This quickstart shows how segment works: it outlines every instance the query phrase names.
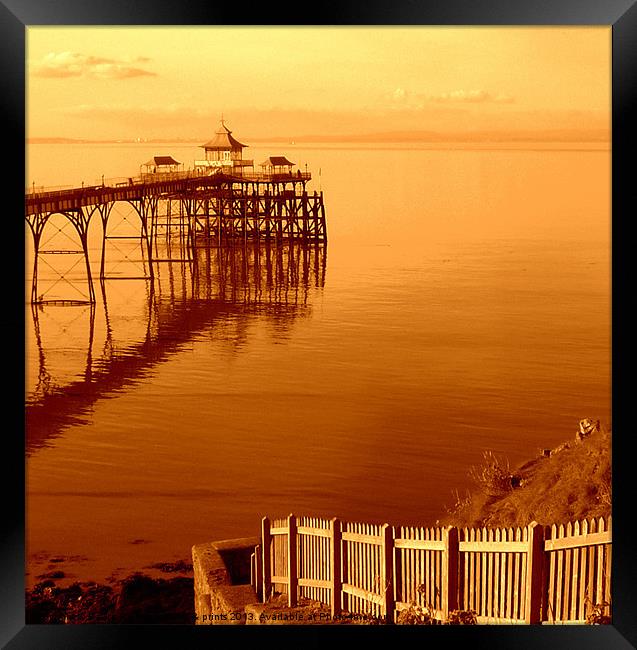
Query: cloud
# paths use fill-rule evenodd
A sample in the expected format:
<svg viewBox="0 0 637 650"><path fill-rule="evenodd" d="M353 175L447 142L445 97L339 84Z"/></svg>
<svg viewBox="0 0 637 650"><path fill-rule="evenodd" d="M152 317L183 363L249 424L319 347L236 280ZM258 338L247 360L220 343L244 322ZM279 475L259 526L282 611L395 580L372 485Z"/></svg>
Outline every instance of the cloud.
<svg viewBox="0 0 637 650"><path fill-rule="evenodd" d="M407 94L405 90L404 89L399 87L395 89L392 95L393 99L397 101L402 101L406 98Z"/></svg>
<svg viewBox="0 0 637 650"><path fill-rule="evenodd" d="M439 141L446 138L489 139L493 141L511 139L512 135L525 130L527 139L607 139L610 131L609 112L549 110L519 110L515 104L505 110L476 110L475 106L466 102L446 103L431 102L421 109L405 106L380 109L376 107L363 110L304 108L277 108L224 106L213 103L200 105L187 103L186 97L161 103L161 97L154 101L134 105L124 104L124 98L116 103L85 103L51 109L55 131L42 134L76 138L117 139L133 138L164 139L201 139L199 144L211 139L218 127L222 109L228 126L239 140L253 146L259 141L283 138L299 142L309 135L312 142L343 136L374 134L378 141L391 139L386 134L396 132L401 137L416 137L421 140Z"/></svg>
<svg viewBox="0 0 637 650"><path fill-rule="evenodd" d="M69 116L92 119L103 119L121 122L145 120L151 118L157 122L167 121L166 122L195 120L202 119L212 119L219 116L209 110L190 106L174 104L164 104L136 106L111 104L107 105L79 104L65 109L65 113Z"/></svg>
<svg viewBox="0 0 637 650"><path fill-rule="evenodd" d="M33 66L33 75L46 78L57 78L86 77L98 79L124 79L143 76L157 76L153 73L131 64L146 63L150 60L144 56L133 59L126 58L118 60L92 56L67 51L58 53L51 52L44 56L42 60Z"/></svg>
<svg viewBox="0 0 637 650"><path fill-rule="evenodd" d="M431 96L429 97L430 101L441 102L454 102L483 103L491 102L498 103L512 103L514 98L504 94L494 94L485 90L457 90L452 92Z"/></svg>
<svg viewBox="0 0 637 650"><path fill-rule="evenodd" d="M397 88L390 94L393 102L412 107L413 108L423 108L427 104L435 103L442 104L459 104L514 103L516 99L512 96L504 93L493 93L489 91L481 89L477 90L456 90L445 93L435 94L419 93L411 91L407 91L402 88Z"/></svg>

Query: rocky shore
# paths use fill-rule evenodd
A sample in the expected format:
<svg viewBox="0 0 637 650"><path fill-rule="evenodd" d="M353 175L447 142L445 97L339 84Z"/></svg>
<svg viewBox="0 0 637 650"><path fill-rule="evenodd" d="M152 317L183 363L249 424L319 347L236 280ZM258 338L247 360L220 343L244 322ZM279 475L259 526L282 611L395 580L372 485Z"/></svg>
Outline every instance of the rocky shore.
<svg viewBox="0 0 637 650"><path fill-rule="evenodd" d="M182 575L170 578L154 578L142 573L136 573L112 584L100 584L93 582L76 582L64 587L58 584L65 576L63 571L54 571L26 593L26 624L193 624L195 619L192 576ZM192 573L192 566L186 567L166 564L164 572Z"/></svg>

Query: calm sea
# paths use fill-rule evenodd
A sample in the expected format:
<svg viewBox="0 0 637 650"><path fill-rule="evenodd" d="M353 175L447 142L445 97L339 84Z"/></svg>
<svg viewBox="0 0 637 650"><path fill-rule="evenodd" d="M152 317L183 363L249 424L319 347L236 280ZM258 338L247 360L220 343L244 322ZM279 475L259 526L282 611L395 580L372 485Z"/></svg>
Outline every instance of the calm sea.
<svg viewBox="0 0 637 650"><path fill-rule="evenodd" d="M339 146L259 145L247 150L257 164L270 155L283 155L314 174L308 189L324 191L329 242L325 249L242 247L198 251L202 273L194 280L176 234L158 244L154 292L143 278L147 259L132 235L137 223L131 208L118 204L111 215L106 249L108 279L95 304L26 306L27 442L27 551L29 583L63 559L68 579L102 579L189 557L192 544L258 534L261 517L295 513L377 523L432 525L472 485L467 473L488 449L515 465L574 436L580 418L593 416L610 425L610 152L589 144L564 146L543 144L516 147ZM90 185L105 179L133 176L152 155L172 155L187 167L202 154L195 144L30 145L27 186ZM40 255L39 293L49 299L83 299L87 292L81 255ZM72 250L78 247L74 231L59 214L44 231L43 250ZM100 267L101 223L98 214L91 221L90 238L94 272Z"/></svg>

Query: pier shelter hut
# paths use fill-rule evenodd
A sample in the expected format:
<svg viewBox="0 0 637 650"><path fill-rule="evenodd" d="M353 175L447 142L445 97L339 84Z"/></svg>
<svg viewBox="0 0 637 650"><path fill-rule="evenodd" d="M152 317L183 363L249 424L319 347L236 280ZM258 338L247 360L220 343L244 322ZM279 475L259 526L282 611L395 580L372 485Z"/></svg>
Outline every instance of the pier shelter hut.
<svg viewBox="0 0 637 650"><path fill-rule="evenodd" d="M288 176L292 175L292 168L295 163L291 162L284 156L269 156L261 165L262 171L264 175L272 177L279 176Z"/></svg>
<svg viewBox="0 0 637 650"><path fill-rule="evenodd" d="M253 160L243 159L243 151L248 145L244 144L239 141L232 135L232 131L226 127L224 120L222 119L219 129L217 130L213 139L202 145L205 153L205 159L195 161L195 168L200 169L206 169L212 172L221 172L233 175L242 175L245 168L253 168Z"/></svg>
<svg viewBox="0 0 637 650"><path fill-rule="evenodd" d="M148 175L160 173L164 174L169 173L174 173L179 171L180 162L176 161L172 156L155 156L142 165L145 169L143 175L149 174Z"/></svg>

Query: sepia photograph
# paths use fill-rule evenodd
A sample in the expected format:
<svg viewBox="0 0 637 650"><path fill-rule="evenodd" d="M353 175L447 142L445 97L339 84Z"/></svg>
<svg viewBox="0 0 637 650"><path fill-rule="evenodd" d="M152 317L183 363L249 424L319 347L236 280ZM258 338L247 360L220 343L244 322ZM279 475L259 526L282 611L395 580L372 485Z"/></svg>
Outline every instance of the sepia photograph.
<svg viewBox="0 0 637 650"><path fill-rule="evenodd" d="M609 626L613 625L612 220L612 25L60 25L40 24L25 30L24 361L25 623L29 625L332 626Z"/></svg>

